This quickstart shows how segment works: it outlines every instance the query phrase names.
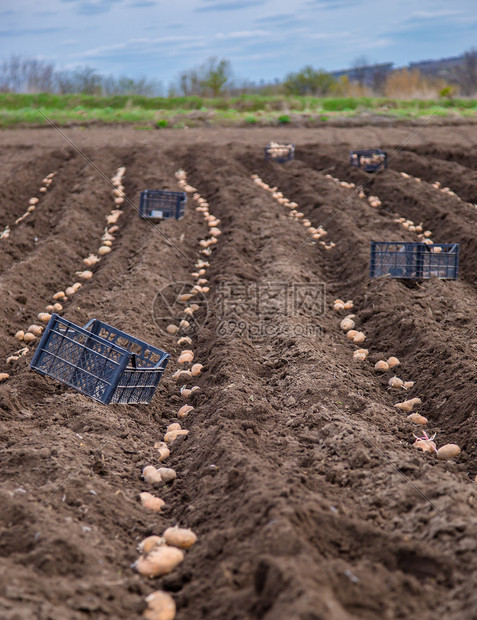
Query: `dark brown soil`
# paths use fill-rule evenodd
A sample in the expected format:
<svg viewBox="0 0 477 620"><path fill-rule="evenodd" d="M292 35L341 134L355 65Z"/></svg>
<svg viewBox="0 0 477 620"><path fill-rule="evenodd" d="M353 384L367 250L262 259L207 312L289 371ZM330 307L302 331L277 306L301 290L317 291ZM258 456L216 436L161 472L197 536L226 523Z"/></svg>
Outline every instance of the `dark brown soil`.
<svg viewBox="0 0 477 620"><path fill-rule="evenodd" d="M0 132L0 231L23 213L45 174L57 170L54 182L30 218L13 228L9 239L0 240L1 325L0 370L12 376L0 386L0 617L12 620L140 617L146 595L156 589L166 589L176 598L178 620L303 620L477 618L477 492L474 480L477 473L477 316L477 250L475 238L477 186L474 134L464 128L426 127L392 159L388 170L372 179L348 166L348 149L381 146L392 152L414 129L362 127L354 129L137 131L123 128L67 130L67 136L109 179L120 165L126 165L126 193L136 206L143 188L178 189L173 172L181 167L221 221L222 234L210 260L208 314L202 308L192 342L196 357L205 367L191 415L182 423L191 433L173 444L167 465L176 469L177 479L158 493L167 502L160 517L144 512L137 495L150 487L140 477L144 465L157 464L154 442L160 440L183 402L171 375L177 368L177 341L162 330L152 311L157 292L173 282L190 282L206 226L189 196L185 219L150 227L130 205L125 207L114 249L95 269L95 277L64 305L64 317L81 325L96 317L171 353L170 363L151 403L146 406L104 406L28 369L33 350L12 365L4 360L20 347L13 335L34 322L56 291L72 284L85 256L96 251L112 201L111 186L62 136L48 129ZM459 280L417 282L368 278L370 241L417 239L393 221L401 215L432 229L434 241L462 244ZM139 541L176 523L194 529L199 539L178 569L162 579L148 580L133 571ZM437 444L459 443L463 454L445 463L412 447L415 426L393 407L397 401L418 395ZM304 228L250 178L254 172L296 202L315 227L323 223L336 247L329 251L310 241ZM331 304L335 298L354 299L355 322L367 335L368 361L356 363ZM402 360L397 375L416 384L406 395L387 390L389 375L377 376L373 362L392 354ZM284 165L262 161L262 147L273 139L296 142L296 159ZM334 214L352 192L324 176L329 172L343 181L366 182L365 193L379 196L383 206L374 210L356 196ZM284 298L299 290L318 292L315 303L283 308ZM427 181L449 186L462 200L438 192ZM401 177L400 170L422 178L422 183ZM258 315L255 291L262 295ZM241 304L231 315L230 302Z"/></svg>

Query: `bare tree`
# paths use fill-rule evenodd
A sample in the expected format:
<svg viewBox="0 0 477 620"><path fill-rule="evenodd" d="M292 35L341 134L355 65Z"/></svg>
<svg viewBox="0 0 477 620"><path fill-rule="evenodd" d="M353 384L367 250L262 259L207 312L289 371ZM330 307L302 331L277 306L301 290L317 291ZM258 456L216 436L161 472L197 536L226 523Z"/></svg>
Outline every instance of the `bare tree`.
<svg viewBox="0 0 477 620"><path fill-rule="evenodd" d="M356 57L351 66L352 70L352 73L350 77L358 82L360 86L363 86L366 76L369 65L369 59L364 55Z"/></svg>
<svg viewBox="0 0 477 620"><path fill-rule="evenodd" d="M477 89L477 48L472 48L464 54L462 64L455 69L456 80L459 84L459 85L463 95L470 96L476 93Z"/></svg>

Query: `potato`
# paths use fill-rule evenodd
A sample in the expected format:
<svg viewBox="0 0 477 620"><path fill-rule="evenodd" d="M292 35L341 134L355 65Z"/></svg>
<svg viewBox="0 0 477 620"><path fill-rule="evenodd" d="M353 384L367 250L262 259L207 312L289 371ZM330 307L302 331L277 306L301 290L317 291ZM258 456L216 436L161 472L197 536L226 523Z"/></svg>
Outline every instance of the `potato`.
<svg viewBox="0 0 477 620"><path fill-rule="evenodd" d="M152 485L156 485L160 484L163 480L161 475L155 467L151 466L147 466L143 469L142 476L145 481Z"/></svg>
<svg viewBox="0 0 477 620"><path fill-rule="evenodd" d="M191 338L186 336L182 336L182 337L178 339L177 343L180 347L181 346L184 344L192 345L192 341Z"/></svg>
<svg viewBox="0 0 477 620"><path fill-rule="evenodd" d="M422 404L422 403L421 399L417 398L412 398L414 399L407 400L400 403L395 404L395 407L405 412L406 412L410 413L414 408Z"/></svg>
<svg viewBox="0 0 477 620"><path fill-rule="evenodd" d="M344 318L340 323L340 328L346 332L355 328L355 323L352 319L346 318Z"/></svg>
<svg viewBox="0 0 477 620"><path fill-rule="evenodd" d="M146 509L155 512L160 512L165 503L162 499L156 497L151 494L146 492L142 492L139 496L142 504Z"/></svg>
<svg viewBox="0 0 477 620"><path fill-rule="evenodd" d="M34 325L30 325L27 331L35 336L39 336L42 334L43 328L43 327L38 325L32 324Z"/></svg>
<svg viewBox="0 0 477 620"><path fill-rule="evenodd" d="M398 389L402 387L403 385L403 381L399 378L395 376L391 378L390 378L388 382L388 385L392 388Z"/></svg>
<svg viewBox="0 0 477 620"><path fill-rule="evenodd" d="M390 368L400 365L400 361L395 357L390 357L387 361L388 364Z"/></svg>
<svg viewBox="0 0 477 620"><path fill-rule="evenodd" d="M359 332L354 336L353 341L355 344L359 344L363 343L366 339L366 337L364 333L363 332Z"/></svg>
<svg viewBox="0 0 477 620"><path fill-rule="evenodd" d="M58 300L64 300L66 296L66 295L64 291L59 291L53 295L53 300L57 301Z"/></svg>
<svg viewBox="0 0 477 620"><path fill-rule="evenodd" d="M166 529L163 534L163 538L167 544L178 548L185 549L192 547L195 543L197 539L196 534L192 530L175 526Z"/></svg>
<svg viewBox="0 0 477 620"><path fill-rule="evenodd" d="M189 431L185 429L180 429L182 430L171 431L167 432L164 437L164 441L168 443L173 443L177 438L177 437L186 435L190 432Z"/></svg>
<svg viewBox="0 0 477 620"><path fill-rule="evenodd" d="M190 350L183 350L178 359L178 363L183 364L192 362L194 358L194 353Z"/></svg>
<svg viewBox="0 0 477 620"><path fill-rule="evenodd" d="M25 333L23 330L18 330L20 331L17 331L14 337L19 341L21 341L24 339Z"/></svg>
<svg viewBox="0 0 477 620"><path fill-rule="evenodd" d="M170 451L166 444L163 442L157 442L154 444L154 448L159 451L159 461L163 461L169 457L170 455Z"/></svg>
<svg viewBox="0 0 477 620"><path fill-rule="evenodd" d="M181 425L178 423L171 423L171 424L167 426L166 432L170 432L178 430L181 430Z"/></svg>
<svg viewBox="0 0 477 620"><path fill-rule="evenodd" d="M177 415L178 418L183 418L187 417L190 412L194 410L194 407L186 404L181 407L178 412Z"/></svg>
<svg viewBox="0 0 477 620"><path fill-rule="evenodd" d="M10 375L7 373L3 372L1 373L0 374L0 382L2 382L8 379Z"/></svg>
<svg viewBox="0 0 477 620"><path fill-rule="evenodd" d="M176 613L176 606L173 598L169 593L162 591L156 591L147 596L145 599L149 607L143 612L143 617L147 620L174 620Z"/></svg>
<svg viewBox="0 0 477 620"><path fill-rule="evenodd" d="M103 256L111 252L111 247L110 247L106 245L102 245L98 250L98 254L99 256Z"/></svg>
<svg viewBox="0 0 477 620"><path fill-rule="evenodd" d="M354 338L358 333L358 331L354 329L350 329L346 334L346 337L351 340L355 339Z"/></svg>
<svg viewBox="0 0 477 620"><path fill-rule="evenodd" d="M138 551L143 554L146 555L152 551L155 548L163 544L164 542L163 538L154 535L146 538L138 545Z"/></svg>
<svg viewBox="0 0 477 620"><path fill-rule="evenodd" d="M23 342L29 343L33 342L36 340L36 336L34 334L30 333L26 333L23 340L25 341Z"/></svg>
<svg viewBox="0 0 477 620"><path fill-rule="evenodd" d="M384 372L388 370L389 370L389 364L385 361L381 360L375 363L375 370L380 372Z"/></svg>
<svg viewBox="0 0 477 620"><path fill-rule="evenodd" d="M449 460L457 456L462 452L459 446L455 444L446 444L437 450L436 454L438 459L443 460Z"/></svg>
<svg viewBox="0 0 477 620"><path fill-rule="evenodd" d="M162 481L166 483L171 482L176 479L177 475L174 469L170 468L163 467L156 469L157 473L161 476Z"/></svg>
<svg viewBox="0 0 477 620"><path fill-rule="evenodd" d="M184 560L184 554L180 549L166 545L162 545L152 550L146 557L141 557L134 565L136 569L140 574L150 578L156 577L170 573L175 568Z"/></svg>
<svg viewBox="0 0 477 620"><path fill-rule="evenodd" d="M175 325L171 324L167 326L166 330L169 334L173 335L179 331L179 328Z"/></svg>
<svg viewBox="0 0 477 620"><path fill-rule="evenodd" d="M48 322L51 318L51 314L42 312L38 314L38 319L43 322Z"/></svg>
<svg viewBox="0 0 477 620"><path fill-rule="evenodd" d="M411 414L407 416L407 419L412 422L418 424L424 425L428 423L428 419L421 415L417 413L411 413Z"/></svg>
<svg viewBox="0 0 477 620"><path fill-rule="evenodd" d="M191 372L192 376L197 376L201 374L203 367L203 365L199 363L195 363L191 368Z"/></svg>

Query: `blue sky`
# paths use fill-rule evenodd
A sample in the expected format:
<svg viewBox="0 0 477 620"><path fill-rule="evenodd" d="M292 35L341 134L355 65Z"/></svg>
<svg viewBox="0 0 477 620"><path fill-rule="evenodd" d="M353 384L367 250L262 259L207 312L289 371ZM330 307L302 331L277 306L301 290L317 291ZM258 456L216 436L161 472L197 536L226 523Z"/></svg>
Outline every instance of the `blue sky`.
<svg viewBox="0 0 477 620"><path fill-rule="evenodd" d="M236 78L271 81L308 64L331 71L349 68L357 57L364 56L371 62L392 62L399 67L413 61L454 56L477 45L477 5L475 0L398 0L171 0L43 0L0 0L0 60L15 54L47 60L62 68L90 65L101 73L155 79L167 87L182 70L196 66L211 56L230 59Z"/></svg>

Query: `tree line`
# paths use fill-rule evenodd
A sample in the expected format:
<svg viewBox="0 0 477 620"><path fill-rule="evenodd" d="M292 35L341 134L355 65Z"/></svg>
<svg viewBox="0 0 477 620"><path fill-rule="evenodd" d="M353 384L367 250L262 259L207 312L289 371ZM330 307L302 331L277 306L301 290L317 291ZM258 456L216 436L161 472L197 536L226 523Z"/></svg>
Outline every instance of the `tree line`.
<svg viewBox="0 0 477 620"><path fill-rule="evenodd" d="M192 96L211 97L252 93L267 95L355 96L422 97L437 95L451 97L455 95L471 96L477 94L477 49L471 49L451 63L436 61L425 63L414 63L418 66L394 70L392 63L371 64L362 56L356 59L349 70L333 73L307 65L298 71L289 73L283 80L276 80L272 83L256 83L235 78L230 60L212 57L195 67L182 71L166 91L161 83L147 78L132 78L125 76L102 76L93 67L85 66L70 70L59 70L51 63L42 60L14 56L0 63L0 92L27 93L48 93L67 94L80 93L92 95Z"/></svg>

